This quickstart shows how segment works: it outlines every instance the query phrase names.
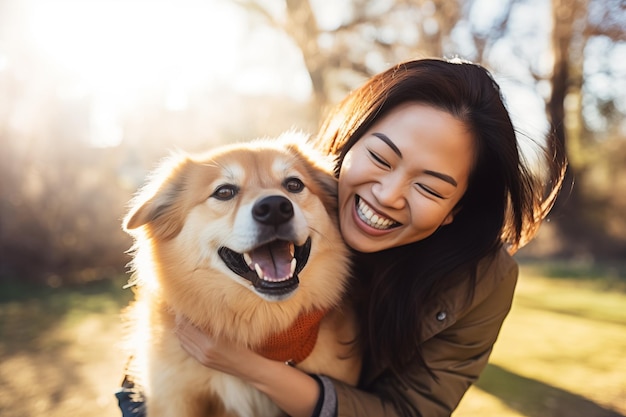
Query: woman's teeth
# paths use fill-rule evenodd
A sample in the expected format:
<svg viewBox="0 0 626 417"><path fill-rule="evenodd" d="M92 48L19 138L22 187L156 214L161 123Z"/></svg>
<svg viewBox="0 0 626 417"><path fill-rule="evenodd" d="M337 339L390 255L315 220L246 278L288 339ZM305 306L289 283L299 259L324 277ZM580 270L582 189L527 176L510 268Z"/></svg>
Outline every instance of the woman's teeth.
<svg viewBox="0 0 626 417"><path fill-rule="evenodd" d="M386 230L391 228L397 225L397 222L390 219L381 217L372 210L363 200L359 198L357 205L357 213L360 219L370 226L377 229L382 230Z"/></svg>

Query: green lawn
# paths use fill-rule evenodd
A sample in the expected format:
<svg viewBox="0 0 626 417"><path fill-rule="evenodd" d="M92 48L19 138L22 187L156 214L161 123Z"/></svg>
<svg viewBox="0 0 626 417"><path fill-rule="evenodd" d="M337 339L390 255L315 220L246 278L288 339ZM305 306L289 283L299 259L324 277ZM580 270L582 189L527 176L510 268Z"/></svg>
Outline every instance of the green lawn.
<svg viewBox="0 0 626 417"><path fill-rule="evenodd" d="M453 417L609 417L626 416L626 294L623 277L614 278L613 272L586 271L580 268L554 268L523 266L512 311L506 321L488 367L475 386L467 394ZM120 352L121 326L118 313L131 297L130 291L121 289L123 278L115 281L78 288L27 292L0 288L0 415L4 417L119 416L113 393L120 380L125 358Z"/></svg>

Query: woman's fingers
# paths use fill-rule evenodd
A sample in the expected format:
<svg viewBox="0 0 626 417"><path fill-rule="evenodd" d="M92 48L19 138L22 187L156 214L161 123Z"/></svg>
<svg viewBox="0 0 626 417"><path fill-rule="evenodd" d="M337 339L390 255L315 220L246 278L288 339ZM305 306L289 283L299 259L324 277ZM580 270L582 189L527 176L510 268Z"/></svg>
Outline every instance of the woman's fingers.
<svg viewBox="0 0 626 417"><path fill-rule="evenodd" d="M203 365L208 367L212 366L211 355L212 349L214 345L213 341L210 336L206 334L192 324L185 318L177 315L175 332L183 349L191 356Z"/></svg>
<svg viewBox="0 0 626 417"><path fill-rule="evenodd" d="M246 377L249 372L249 364L260 357L252 351L246 348L213 336L194 326L190 321L183 317L177 317L175 331L181 346L188 354L204 366L236 376Z"/></svg>

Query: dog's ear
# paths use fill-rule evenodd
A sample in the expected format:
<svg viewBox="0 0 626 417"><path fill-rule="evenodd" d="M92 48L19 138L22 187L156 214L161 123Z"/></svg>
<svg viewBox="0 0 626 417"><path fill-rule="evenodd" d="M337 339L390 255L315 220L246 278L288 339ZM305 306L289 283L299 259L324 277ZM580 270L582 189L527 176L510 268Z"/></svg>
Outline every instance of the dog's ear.
<svg viewBox="0 0 626 417"><path fill-rule="evenodd" d="M193 162L185 157L172 157L164 162L151 176L147 183L131 202L131 207L123 222L123 229L128 232L141 227L146 227L151 236L155 236L165 240L175 237L182 229L187 207L184 191L188 188L189 173L193 167Z"/></svg>
<svg viewBox="0 0 626 417"><path fill-rule="evenodd" d="M320 168L319 166L312 165L312 169L310 171L317 185L320 187L321 193L318 193L318 196L321 200L328 213L334 216L337 214L338 202L338 180L329 172Z"/></svg>
<svg viewBox="0 0 626 417"><path fill-rule="evenodd" d="M329 156L323 154L308 144L296 143L288 144L288 149L301 161L301 165L305 168L308 174L314 181L316 185L314 192L317 194L329 214L333 217L337 215L338 199L338 180L333 174L334 164L334 160Z"/></svg>

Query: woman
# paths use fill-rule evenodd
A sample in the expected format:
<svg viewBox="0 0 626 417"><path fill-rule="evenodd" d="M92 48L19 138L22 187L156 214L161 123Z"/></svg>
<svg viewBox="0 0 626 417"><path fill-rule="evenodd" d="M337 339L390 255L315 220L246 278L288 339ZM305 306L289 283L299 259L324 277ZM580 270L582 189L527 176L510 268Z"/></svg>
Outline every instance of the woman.
<svg viewBox="0 0 626 417"><path fill-rule="evenodd" d="M178 335L184 349L202 364L243 378L269 396L290 416L449 416L485 366L504 319L510 308L519 269L510 254L529 241L553 204L563 177L566 162L561 149L546 154L547 169L542 176L547 187L524 165L513 127L498 86L487 70L476 64L438 60L417 60L404 62L371 78L336 107L322 127L315 144L337 157L336 173L339 181L339 216L342 235L354 252L356 284L350 293L361 318L360 341L365 350L362 376L356 388L320 375L310 375L250 351L215 340L187 323L180 323ZM127 396L120 393L120 407L128 406Z"/></svg>

